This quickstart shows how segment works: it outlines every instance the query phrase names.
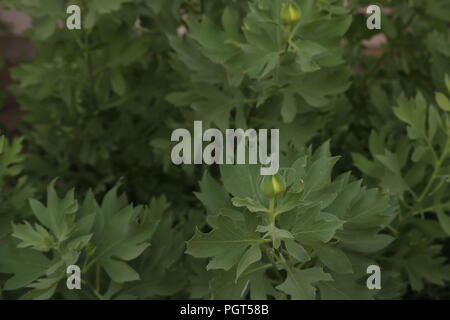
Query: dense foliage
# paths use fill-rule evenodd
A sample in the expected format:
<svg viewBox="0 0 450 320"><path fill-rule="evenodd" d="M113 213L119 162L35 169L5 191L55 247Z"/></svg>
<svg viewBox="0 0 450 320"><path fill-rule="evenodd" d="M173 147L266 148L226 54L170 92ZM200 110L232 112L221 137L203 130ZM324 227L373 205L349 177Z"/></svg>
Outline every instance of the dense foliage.
<svg viewBox="0 0 450 320"><path fill-rule="evenodd" d="M34 22L29 34L38 52L32 62L22 63L11 71L15 83L10 89L26 113L20 124L21 137L0 136L0 297L7 299L143 299L166 298L221 299L355 299L450 298L450 7L447 0L383 1L382 30L368 30L364 8L371 2L362 0L219 0L211 1L189 0L4 0L8 7L29 13ZM280 128L281 162L277 193L260 191L261 178L258 165L175 166L171 161L171 132L178 128L192 129L194 120L202 120L204 128ZM67 4L79 4L84 22L81 30L65 29ZM83 291L66 289L67 267L74 264L81 266ZM382 268L382 290L370 290L366 287L367 267L375 264ZM383 42L372 49L367 40L376 35Z"/></svg>

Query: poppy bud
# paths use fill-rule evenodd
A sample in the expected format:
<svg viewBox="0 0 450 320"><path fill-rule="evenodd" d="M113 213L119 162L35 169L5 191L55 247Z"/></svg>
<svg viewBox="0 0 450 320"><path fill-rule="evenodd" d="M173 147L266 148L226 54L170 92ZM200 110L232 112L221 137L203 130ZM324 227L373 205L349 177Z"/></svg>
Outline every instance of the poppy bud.
<svg viewBox="0 0 450 320"><path fill-rule="evenodd" d="M286 184L284 179L281 175L277 174L276 175L270 176L264 176L261 182L260 187L261 192L267 197L269 198L273 198L278 195L282 193L286 190Z"/></svg>
<svg viewBox="0 0 450 320"><path fill-rule="evenodd" d="M295 5L291 3L287 4L283 4L280 15L283 22L283 23L288 25L293 24L301 19L301 12L299 8Z"/></svg>

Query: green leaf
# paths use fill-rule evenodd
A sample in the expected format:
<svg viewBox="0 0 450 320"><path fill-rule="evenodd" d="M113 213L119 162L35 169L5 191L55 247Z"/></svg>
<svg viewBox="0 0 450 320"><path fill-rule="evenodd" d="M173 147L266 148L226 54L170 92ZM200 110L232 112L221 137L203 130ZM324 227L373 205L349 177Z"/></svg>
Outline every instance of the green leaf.
<svg viewBox="0 0 450 320"><path fill-rule="evenodd" d="M446 87L448 91L449 94L450 92L450 78L446 73L445 77L445 81Z"/></svg>
<svg viewBox="0 0 450 320"><path fill-rule="evenodd" d="M418 146L414 151L411 158L414 162L419 162L422 158L429 150L429 148L425 146Z"/></svg>
<svg viewBox="0 0 450 320"><path fill-rule="evenodd" d="M385 134L386 133L382 132L379 134L374 130L372 130L369 139L369 148L372 155L384 154L385 150L385 142L384 144L385 138Z"/></svg>
<svg viewBox="0 0 450 320"><path fill-rule="evenodd" d="M271 224L267 226L259 225L256 230L258 232L264 233L263 237L268 239L272 239L273 247L276 249L280 248L281 240L289 239L293 239L294 238L292 234L289 231L280 229L278 228L274 225Z"/></svg>
<svg viewBox="0 0 450 320"><path fill-rule="evenodd" d="M108 0L98 0L90 3L90 9L93 10L97 11L98 13L103 14L110 13L119 9L124 3L131 2L131 0L116 0L112 1Z"/></svg>
<svg viewBox="0 0 450 320"><path fill-rule="evenodd" d="M235 197L233 197L232 200L233 205L237 207L245 207L251 212L267 212L268 210L265 206L253 199L248 197L244 199Z"/></svg>
<svg viewBox="0 0 450 320"><path fill-rule="evenodd" d="M337 234L337 239L340 240L343 247L355 251L369 253L375 252L385 248L395 239L391 236L383 234L372 234L372 232L365 230L353 230L351 231L347 231Z"/></svg>
<svg viewBox="0 0 450 320"><path fill-rule="evenodd" d="M229 198L228 194L223 185L220 184L207 173L205 173L202 179L199 183L201 191L199 192L194 192L195 196L199 199L209 212L208 221L214 228L217 224L217 217L222 208L226 208L229 207Z"/></svg>
<svg viewBox="0 0 450 320"><path fill-rule="evenodd" d="M215 63L224 64L234 56L238 54L239 51L236 47L229 44L230 36L235 36L236 34L231 31L233 33L224 33L209 19L211 18L205 16L199 23L194 19L189 19L188 24L190 29L189 36L198 42L202 47L202 52ZM226 24L226 31L230 32L229 19L232 19L229 11L225 17L225 12L223 17Z"/></svg>
<svg viewBox="0 0 450 320"><path fill-rule="evenodd" d="M308 243L321 242L325 243L331 240L338 229L341 228L344 222L333 215L321 212L319 207L314 207L296 215L295 223L290 231L297 241L301 243Z"/></svg>
<svg viewBox="0 0 450 320"><path fill-rule="evenodd" d="M14 290L22 288L28 285L40 277L43 276L54 262L50 260L42 254L31 249L20 249L14 248L4 241L0 246L0 273L9 274L13 274L13 276L6 281L4 285L4 290Z"/></svg>
<svg viewBox="0 0 450 320"><path fill-rule="evenodd" d="M289 192L285 194L278 197L277 205L276 210L276 214L279 215L283 213L288 212L294 209L299 207L311 205L311 202L303 200L299 195L300 192L303 191L303 182L304 181L300 180L295 182L290 188Z"/></svg>
<svg viewBox="0 0 450 320"><path fill-rule="evenodd" d="M442 210L438 210L437 213L438 219L440 224L442 228L446 233L446 234L450 236L450 217L443 212Z"/></svg>
<svg viewBox="0 0 450 320"><path fill-rule="evenodd" d="M437 94L436 92L435 98L438 105L441 109L445 111L450 112L450 100L442 93L438 92Z"/></svg>
<svg viewBox="0 0 450 320"><path fill-rule="evenodd" d="M125 288L140 298L149 299L156 297L169 297L174 295L186 286L188 280L191 284L195 280L188 277L185 264L180 263L180 259L184 257L185 243L185 239L184 230L179 230L172 227L175 222L174 214L165 213L151 240L152 246L147 249L139 259L137 270L140 276L140 281L130 283ZM205 272L203 272L200 277L204 276ZM202 267L204 271L204 266L202 262ZM191 227L190 225L185 227ZM202 260L197 261L204 262Z"/></svg>
<svg viewBox="0 0 450 320"><path fill-rule="evenodd" d="M375 156L377 160L378 160L387 168L394 174L399 175L401 175L401 169L396 155L391 152L387 150L386 150L384 155L377 155Z"/></svg>
<svg viewBox="0 0 450 320"><path fill-rule="evenodd" d="M188 241L186 253L199 258L211 257L212 258L207 267L208 270L217 269L221 269L228 270L240 262L247 249L251 246L261 244L261 237L254 231L256 227L251 228L244 222L238 222L226 217L220 216L218 222L218 228L208 233L203 233L197 230L195 235L192 239Z"/></svg>
<svg viewBox="0 0 450 320"><path fill-rule="evenodd" d="M78 204L74 197L74 191L72 190L67 193L64 198L59 198L54 188L55 180L47 187L47 207L35 200L30 200L30 205L33 212L37 219L54 234L58 242L62 242L68 238L74 227L73 223L75 217L75 213L78 209Z"/></svg>
<svg viewBox="0 0 450 320"><path fill-rule="evenodd" d="M27 221L23 224L19 224L13 225L13 232L12 236L21 240L21 241L17 247L22 248L31 247L38 251L46 252L50 250L54 245L54 241L53 237L49 234L47 230L38 224L33 227Z"/></svg>
<svg viewBox="0 0 450 320"><path fill-rule="evenodd" d="M446 281L450 280L450 266L444 263L446 258L436 256L441 250L440 246L433 245L426 248L419 248L406 259L402 260L402 264L406 270L411 288L415 291L419 292L424 288L424 283L428 282L437 285L442 286Z"/></svg>
<svg viewBox="0 0 450 320"><path fill-rule="evenodd" d="M242 39L240 27L239 15L238 14L235 10L229 8L225 8L225 9L222 16L222 23L226 37L230 39L235 39L237 40Z"/></svg>
<svg viewBox="0 0 450 320"><path fill-rule="evenodd" d="M259 186L259 167L255 165L221 165L220 168L222 180L226 190L234 196L240 198L244 199L248 197L255 199L257 197Z"/></svg>
<svg viewBox="0 0 450 320"><path fill-rule="evenodd" d="M251 299L264 300L268 298L268 294L273 296L277 293L273 288L269 280L265 274L264 266L260 263L256 263L246 272L243 273L239 279L235 279L236 275L234 269L227 271L221 271L216 273L210 282L211 294L211 299L228 299L232 300L245 299L249 292Z"/></svg>
<svg viewBox="0 0 450 320"><path fill-rule="evenodd" d="M369 160L364 156L360 154L354 153L352 153L352 158L355 165L360 171L367 175L371 177L379 177L380 175L380 171L384 170L378 166L373 162Z"/></svg>
<svg viewBox="0 0 450 320"><path fill-rule="evenodd" d="M42 40L46 40L53 35L56 29L57 25L57 21L53 18L45 17L46 18L41 18L36 21L33 29L33 33L42 41Z"/></svg>
<svg viewBox="0 0 450 320"><path fill-rule="evenodd" d="M262 256L260 246L258 245L254 245L247 249L247 250L242 257L237 266L236 277L237 280L247 268L252 264L257 262L261 260Z"/></svg>
<svg viewBox="0 0 450 320"><path fill-rule="evenodd" d="M122 66L127 66L132 63L136 62L144 56L148 49L149 43L147 38L141 38L133 41L130 45L125 48L124 47L124 52L123 52L117 57L118 61L117 62ZM124 1L124 0L118 0L120 1ZM130 0L126 0L125 1L129 1Z"/></svg>
<svg viewBox="0 0 450 320"><path fill-rule="evenodd" d="M320 282L318 285L320 292L321 299L326 300L369 300L373 299L374 294L373 290L368 290L365 284L363 285L359 284L356 277L352 275L333 275L334 281Z"/></svg>
<svg viewBox="0 0 450 320"><path fill-rule="evenodd" d="M305 189L309 193L319 190L331 182L331 172L335 163L337 162L338 158L336 157L322 157L317 160L313 162L305 178L304 179Z"/></svg>
<svg viewBox="0 0 450 320"><path fill-rule="evenodd" d="M283 118L283 121L287 123L291 123L294 119L296 115L297 111L296 103L295 98L293 93L289 92L284 95L282 104L281 109L281 114Z"/></svg>
<svg viewBox="0 0 450 320"><path fill-rule="evenodd" d="M326 266L332 270L337 273L344 274L353 273L353 269L350 261L343 251L338 248L331 247L327 246L318 246L314 248L316 253L318 257L324 264Z"/></svg>
<svg viewBox="0 0 450 320"><path fill-rule="evenodd" d="M291 269L287 270L287 276L285 281L281 284L277 286L277 290L278 289L289 295L291 299L296 300L311 300L315 299L317 290L315 286L318 283L322 281L332 281L333 279L328 273L324 273L322 268L314 267L315 268L303 269L305 270Z"/></svg>
<svg viewBox="0 0 450 320"><path fill-rule="evenodd" d="M130 261L140 256L149 245L149 241L159 222L161 215L167 208L167 204L164 198L154 199L151 203L149 207L134 207L123 203L116 193L118 191L114 187L104 198L100 210L96 216L95 222L93 227L94 233L92 237L92 242L96 248L94 261L103 267L112 280L119 283L137 280L138 274L128 265L123 261Z"/></svg>
<svg viewBox="0 0 450 320"><path fill-rule="evenodd" d="M299 63L300 67L303 72L311 72L321 69L317 63L315 58L327 52L327 48L326 48L315 42L308 40L297 40L295 43L295 47L297 51L297 63Z"/></svg>
<svg viewBox="0 0 450 320"><path fill-rule="evenodd" d="M284 242L286 246L287 252L300 262L305 262L310 260L310 257L306 250L305 250L303 246L293 240L287 239Z"/></svg>
<svg viewBox="0 0 450 320"><path fill-rule="evenodd" d="M146 0L147 5L157 14L159 14L161 10L163 4L163 0Z"/></svg>
<svg viewBox="0 0 450 320"><path fill-rule="evenodd" d="M111 74L111 83L113 90L117 95L122 96L125 94L126 90L126 82L123 76L123 75L119 69L114 69Z"/></svg>
<svg viewBox="0 0 450 320"><path fill-rule="evenodd" d="M120 283L131 281L139 280L140 278L139 274L135 270L125 263L121 261L117 261L112 259L104 259L101 264L107 273L115 282ZM142 252L142 251L138 253L140 254Z"/></svg>
<svg viewBox="0 0 450 320"><path fill-rule="evenodd" d="M21 163L25 160L25 156L22 153L22 148L23 138L16 138L10 142L4 136L0 136L0 179L3 177L13 177L18 175L22 172L22 167Z"/></svg>
<svg viewBox="0 0 450 320"><path fill-rule="evenodd" d="M326 38L334 38L339 37L345 34L351 24L352 19L351 15L346 15L342 16L338 16L333 18L323 18L314 20L302 26L299 30L300 35L305 39L310 39L312 40Z"/></svg>

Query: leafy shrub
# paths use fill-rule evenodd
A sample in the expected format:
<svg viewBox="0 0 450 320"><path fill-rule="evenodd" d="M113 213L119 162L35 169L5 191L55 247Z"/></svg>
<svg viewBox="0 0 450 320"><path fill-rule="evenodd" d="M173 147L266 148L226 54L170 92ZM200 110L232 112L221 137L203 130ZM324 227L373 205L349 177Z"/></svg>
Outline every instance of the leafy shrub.
<svg viewBox="0 0 450 320"><path fill-rule="evenodd" d="M117 182L117 177L124 176L124 184L135 199L145 201L158 185L158 190L165 189L152 178L162 166L156 153L149 147L151 140L167 136L170 132L154 114L171 114L173 109L163 99L170 78L164 76L168 73L167 48L161 33L145 32L134 26L140 7L131 5L125 6L119 11L120 5L85 1L78 2L87 13L85 29L73 32L59 26L65 18L66 5L64 1L13 1L9 4L14 8L29 12L36 22L31 31L31 37L36 40L38 55L32 63L21 65L13 71L12 76L18 83L14 90L18 100L26 114L22 128L23 134L34 142L30 147L28 169L32 171L34 176L47 182L59 175L70 187L75 185L84 190L92 188L97 192L104 192Z"/></svg>
<svg viewBox="0 0 450 320"><path fill-rule="evenodd" d="M404 269L413 290L419 291L424 288L424 279L431 283L441 285L448 279L450 270L445 257L439 257L443 245L437 244L450 235L450 218L446 213L449 204L448 193L448 163L450 159L450 129L449 116L450 106L448 98L442 93L436 93L436 102L441 111L433 105L428 105L423 95L419 93L414 99L408 99L403 96L399 98L398 105L394 111L399 120L405 124L407 135L395 142L385 129L380 133L373 132L369 141L369 148L373 159L372 161L359 154L354 155L355 165L368 176L376 180L381 188L397 197L401 205L400 218L391 225L402 235L394 246L390 250L392 254L389 259L392 268ZM437 220L426 219L430 214L434 214ZM450 93L450 80L446 79L448 93Z"/></svg>
<svg viewBox="0 0 450 320"><path fill-rule="evenodd" d="M0 110L2 109L5 97L5 92L2 91L4 90L0 91ZM4 61L0 58L0 70L1 72L4 68L4 64L5 65Z"/></svg>
<svg viewBox="0 0 450 320"><path fill-rule="evenodd" d="M366 16L361 11L370 1L305 0L255 0L237 1L163 0L69 1L82 8L83 27L80 31L64 29L65 10L69 0L4 0L5 5L31 14L34 26L28 33L39 52L32 62L21 64L11 72L15 82L11 89L25 112L20 128L22 137L9 140L0 137L0 292L4 298L109 299L147 299L151 298L352 299L447 298L449 290L449 141L450 51L448 29L450 7L447 0L379 1L384 10L381 32L365 28ZM170 160L170 133L177 128L191 129L194 120L202 120L205 128L279 128L282 163L275 199L258 189L261 181L257 166L174 166ZM83 265L83 286L89 289L80 293L65 288L66 267L72 264ZM365 285L366 267L374 263L382 267L382 290L368 290ZM366 41L375 35L380 43L375 47ZM128 197L118 195L118 182Z"/></svg>
<svg viewBox="0 0 450 320"><path fill-rule="evenodd" d="M172 215L166 212L167 203L164 198L154 199L149 206L136 206L129 204L124 196L117 196L117 188L110 190L99 205L92 192L87 193L83 201L76 201L73 189L60 199L51 183L47 189L47 205L35 200L29 200L35 223L27 221L14 224L11 237L20 240L15 242L11 239L0 247L0 272L13 275L4 284L5 295L11 290L30 288L21 298L26 299L47 299L55 295L56 290L59 298L92 298L106 299L111 298L124 299L138 294L140 298L149 298L174 294L183 288L182 274L173 271L182 252L182 243L180 238L171 227ZM71 291L66 288L67 268L71 265L82 266L83 279L82 284L87 290ZM147 249L150 245L152 237L159 226L166 235L173 234L171 251L167 258L171 259L164 262L164 247L170 245L169 241L154 249ZM158 281L166 281L170 286L158 287ZM128 262L132 260L139 269L140 274ZM141 280L138 284L127 285L137 280Z"/></svg>
<svg viewBox="0 0 450 320"><path fill-rule="evenodd" d="M368 190L346 172L331 180L332 169L337 159L329 154L329 145L325 144L314 153L309 149L284 170L288 190L276 197L269 198L263 195L259 189L260 179L258 166L222 166L221 171L223 186L207 175L201 182L202 192L196 195L209 210L208 220L213 229L210 233L197 232L187 245L187 253L197 257L212 257L206 268L214 272L211 282L212 297L220 299L239 298L246 295L246 290L249 286L250 298L257 299L275 298L312 299L319 297L326 299L339 299L344 298L359 299L372 297L375 292L367 290L365 280L367 266L375 263L376 253L386 247L395 239L391 236L381 232L396 216L396 207L387 196L379 194L375 189ZM229 193L233 196L230 202Z"/></svg>
<svg viewBox="0 0 450 320"><path fill-rule="evenodd" d="M27 199L34 195L35 189L27 180L27 177L22 174L23 168L23 163L25 156L21 153L22 147L22 138L16 138L11 141L0 135L0 188L1 192L0 199L0 240L11 231L10 221L15 217L23 217L28 215L29 211L27 207Z"/></svg>

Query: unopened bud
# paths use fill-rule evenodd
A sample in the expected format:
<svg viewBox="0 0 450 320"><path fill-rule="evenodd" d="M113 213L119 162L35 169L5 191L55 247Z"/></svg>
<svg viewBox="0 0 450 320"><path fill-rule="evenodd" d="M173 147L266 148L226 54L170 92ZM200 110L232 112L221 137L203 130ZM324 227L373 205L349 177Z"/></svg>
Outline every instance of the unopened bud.
<svg viewBox="0 0 450 320"><path fill-rule="evenodd" d="M284 24L290 25L300 20L301 16L301 12L299 8L295 5L291 3L287 4L282 5L281 13L281 18Z"/></svg>
<svg viewBox="0 0 450 320"><path fill-rule="evenodd" d="M284 179L281 175L277 174L276 175L270 176L264 176L261 182L260 187L261 192L267 197L269 198L273 198L282 193L286 190L286 184Z"/></svg>

